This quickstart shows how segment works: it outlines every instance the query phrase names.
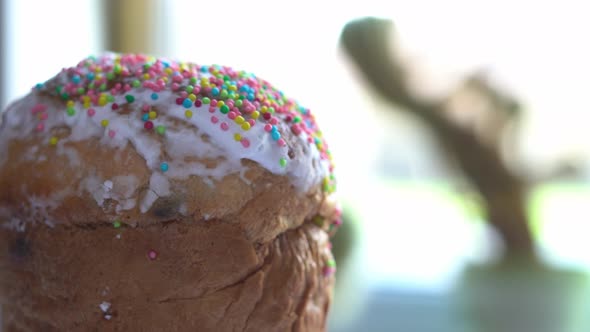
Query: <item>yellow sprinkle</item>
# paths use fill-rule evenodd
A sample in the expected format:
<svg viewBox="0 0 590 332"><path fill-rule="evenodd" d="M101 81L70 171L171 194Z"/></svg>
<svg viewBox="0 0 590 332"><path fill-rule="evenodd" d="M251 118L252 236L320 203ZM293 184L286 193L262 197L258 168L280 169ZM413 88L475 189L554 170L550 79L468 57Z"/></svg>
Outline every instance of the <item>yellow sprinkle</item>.
<svg viewBox="0 0 590 332"><path fill-rule="evenodd" d="M201 77L201 84L204 84L208 83L208 79L207 77L203 77L202 79Z"/></svg>
<svg viewBox="0 0 590 332"><path fill-rule="evenodd" d="M173 72L172 68L167 68L164 70L167 75L171 75Z"/></svg>
<svg viewBox="0 0 590 332"><path fill-rule="evenodd" d="M102 121L101 119L101 124L103 127L107 127L109 123L109 120L107 119L103 119Z"/></svg>
<svg viewBox="0 0 590 332"><path fill-rule="evenodd" d="M49 141L50 145L56 145L58 141L58 138L54 136L52 136Z"/></svg>
<svg viewBox="0 0 590 332"><path fill-rule="evenodd" d="M99 98L98 104L100 105L98 106L104 106L108 103L107 102L106 98L102 99L104 98Z"/></svg>
<svg viewBox="0 0 590 332"><path fill-rule="evenodd" d="M233 85L230 85L229 88L230 91L236 91L237 90L237 86Z"/></svg>
<svg viewBox="0 0 590 332"><path fill-rule="evenodd" d="M241 124L244 123L245 119L241 116L237 116L235 119L235 121L237 124Z"/></svg>
<svg viewBox="0 0 590 332"><path fill-rule="evenodd" d="M266 106L262 106L261 108L261 112L264 113L266 113L268 111L268 107Z"/></svg>
<svg viewBox="0 0 590 332"><path fill-rule="evenodd" d="M188 97L190 100L194 102L196 100L196 96L195 95L191 93Z"/></svg>
<svg viewBox="0 0 590 332"><path fill-rule="evenodd" d="M67 100L66 106L69 107L73 107L74 105L74 101L70 100L68 102Z"/></svg>
<svg viewBox="0 0 590 332"><path fill-rule="evenodd" d="M90 97L88 96L83 96L83 102L86 102L84 103L89 102L90 102Z"/></svg>
<svg viewBox="0 0 590 332"><path fill-rule="evenodd" d="M203 88L207 88L210 87L210 84L206 82L205 83L201 83L201 87Z"/></svg>
<svg viewBox="0 0 590 332"><path fill-rule="evenodd" d="M192 117L193 113L192 111L188 110L185 111L185 116L190 119Z"/></svg>
<svg viewBox="0 0 590 332"><path fill-rule="evenodd" d="M155 119L157 117L157 113L154 111L150 111L148 114L150 119Z"/></svg>
<svg viewBox="0 0 590 332"><path fill-rule="evenodd" d="M146 72L143 76L144 81L145 80L149 80L150 79L150 75L147 73Z"/></svg>
<svg viewBox="0 0 590 332"><path fill-rule="evenodd" d="M168 83L168 79L169 80L167 76L165 76L161 78L165 83Z"/></svg>
<svg viewBox="0 0 590 332"><path fill-rule="evenodd" d="M237 141L241 141L242 137L239 133L235 133L237 134L234 134L234 140Z"/></svg>
<svg viewBox="0 0 590 332"><path fill-rule="evenodd" d="M99 66L98 65L95 69L95 72L98 73L102 71L102 68Z"/></svg>
<svg viewBox="0 0 590 332"><path fill-rule="evenodd" d="M219 107L219 108L225 105L225 102L223 101L218 101L217 103L217 107Z"/></svg>
<svg viewBox="0 0 590 332"><path fill-rule="evenodd" d="M257 119L260 115L261 114L257 111L253 111L255 112L252 112L251 116L253 119Z"/></svg>
<svg viewBox="0 0 590 332"><path fill-rule="evenodd" d="M247 131L248 130L251 128L250 123L246 122L243 122L241 126L243 130Z"/></svg>
<svg viewBox="0 0 590 332"><path fill-rule="evenodd" d="M83 107L87 109L90 108L90 102L84 102L83 105Z"/></svg>

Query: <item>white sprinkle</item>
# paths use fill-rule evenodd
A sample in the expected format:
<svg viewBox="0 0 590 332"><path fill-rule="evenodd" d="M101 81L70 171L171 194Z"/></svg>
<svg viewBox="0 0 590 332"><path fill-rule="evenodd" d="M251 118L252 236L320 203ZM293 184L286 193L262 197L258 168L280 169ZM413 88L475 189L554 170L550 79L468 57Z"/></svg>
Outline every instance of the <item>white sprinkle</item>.
<svg viewBox="0 0 590 332"><path fill-rule="evenodd" d="M111 304L108 302L103 301L99 306L102 311L106 313L109 308L110 308Z"/></svg>
<svg viewBox="0 0 590 332"><path fill-rule="evenodd" d="M117 239L121 239L121 234L117 234L116 237Z"/></svg>
<svg viewBox="0 0 590 332"><path fill-rule="evenodd" d="M109 180L108 180L106 181L105 181L103 185L105 189L106 192L107 190L107 192L112 190L113 188L113 182Z"/></svg>
<svg viewBox="0 0 590 332"><path fill-rule="evenodd" d="M107 314L105 316L104 314L104 318L107 320L110 320L112 317L112 315Z"/></svg>

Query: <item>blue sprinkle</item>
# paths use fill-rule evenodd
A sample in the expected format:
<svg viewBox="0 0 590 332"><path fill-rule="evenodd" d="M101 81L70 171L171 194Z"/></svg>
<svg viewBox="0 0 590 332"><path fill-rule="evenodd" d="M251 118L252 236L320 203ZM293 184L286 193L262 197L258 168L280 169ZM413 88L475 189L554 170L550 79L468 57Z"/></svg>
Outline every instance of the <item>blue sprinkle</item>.
<svg viewBox="0 0 590 332"><path fill-rule="evenodd" d="M81 79L79 75L75 75L72 77L72 81L76 84L78 84L79 83Z"/></svg>
<svg viewBox="0 0 590 332"><path fill-rule="evenodd" d="M206 66L202 66L201 68L201 72L205 73L208 72L208 67Z"/></svg>
<svg viewBox="0 0 590 332"><path fill-rule="evenodd" d="M86 76L87 79L91 81L94 80L95 76L94 73L88 73Z"/></svg>
<svg viewBox="0 0 590 332"><path fill-rule="evenodd" d="M44 86L44 84L42 83L37 83L35 86L36 89L39 90L43 88Z"/></svg>
<svg viewBox="0 0 590 332"><path fill-rule="evenodd" d="M142 115L142 119L144 122L149 120L149 115L150 114L146 113Z"/></svg>
<svg viewBox="0 0 590 332"><path fill-rule="evenodd" d="M240 89L241 92L248 92L250 88L246 83L245 85L241 86Z"/></svg>
<svg viewBox="0 0 590 332"><path fill-rule="evenodd" d="M166 162L162 162L160 166L161 171L164 172L168 171L169 167L169 166Z"/></svg>
<svg viewBox="0 0 590 332"><path fill-rule="evenodd" d="M273 140L278 141L281 137L280 133L277 131L271 131L271 136Z"/></svg>
<svg viewBox="0 0 590 332"><path fill-rule="evenodd" d="M192 101L190 99L186 98L183 102L183 106L186 108L190 108L192 105Z"/></svg>
<svg viewBox="0 0 590 332"><path fill-rule="evenodd" d="M219 95L219 88L215 87L213 89L212 87L211 93L214 97L215 96Z"/></svg>
<svg viewBox="0 0 590 332"><path fill-rule="evenodd" d="M165 66L163 67L167 68L171 65L170 64L169 62L165 60L161 60L161 63Z"/></svg>
<svg viewBox="0 0 590 332"><path fill-rule="evenodd" d="M250 101L254 101L255 97L254 94L250 93L249 93L247 97L248 100Z"/></svg>
<svg viewBox="0 0 590 332"><path fill-rule="evenodd" d="M274 124L271 129L271 132L277 132L278 130L278 129Z"/></svg>
<svg viewBox="0 0 590 332"><path fill-rule="evenodd" d="M151 99L153 100L157 100L159 97L157 93L152 93L151 95Z"/></svg>

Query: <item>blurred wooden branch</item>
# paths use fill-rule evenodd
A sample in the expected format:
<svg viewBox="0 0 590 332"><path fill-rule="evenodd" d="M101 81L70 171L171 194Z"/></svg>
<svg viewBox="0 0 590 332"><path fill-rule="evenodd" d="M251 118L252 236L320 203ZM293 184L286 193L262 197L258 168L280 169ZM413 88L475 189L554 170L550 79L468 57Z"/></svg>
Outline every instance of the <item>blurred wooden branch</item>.
<svg viewBox="0 0 590 332"><path fill-rule="evenodd" d="M154 52L155 46L155 38L156 32L154 28L156 19L155 14L156 0L105 0L103 3L105 35L105 46L107 50L116 52L127 53L150 53Z"/></svg>
<svg viewBox="0 0 590 332"><path fill-rule="evenodd" d="M417 116L429 127L436 136L449 157L453 158L468 179L481 195L484 200L487 219L496 229L502 237L507 256L524 256L535 257L534 246L526 214L526 185L519 177L510 172L504 163L495 144L487 144L480 139L473 130L461 126L451 120L445 112L445 102L430 102L414 97L407 87L406 74L390 49L392 25L390 21L372 18L366 18L348 23L341 34L341 41L346 51L372 88L388 101ZM467 84L477 84L478 91L486 96L494 106L513 111L518 104L505 98L490 87L477 80Z"/></svg>

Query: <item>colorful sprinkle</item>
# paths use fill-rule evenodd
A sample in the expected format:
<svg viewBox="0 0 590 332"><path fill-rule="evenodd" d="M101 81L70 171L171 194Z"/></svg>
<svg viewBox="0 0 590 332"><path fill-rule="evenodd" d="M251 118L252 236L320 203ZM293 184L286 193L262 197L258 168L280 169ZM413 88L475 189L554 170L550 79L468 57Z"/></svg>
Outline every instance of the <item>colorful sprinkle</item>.
<svg viewBox="0 0 590 332"><path fill-rule="evenodd" d="M166 127L162 125L158 125L157 127L156 125L156 132L161 135L164 135L166 131Z"/></svg>
<svg viewBox="0 0 590 332"><path fill-rule="evenodd" d="M163 161L160 165L160 168L162 172L167 172L169 168L169 167L168 163L164 162Z"/></svg>
<svg viewBox="0 0 590 332"><path fill-rule="evenodd" d="M115 220L113 223L113 227L116 229L120 228L121 226L121 222L119 220Z"/></svg>
<svg viewBox="0 0 590 332"><path fill-rule="evenodd" d="M157 259L158 255L158 254L155 250L151 249L152 250L149 250L147 255L150 260L154 260Z"/></svg>

